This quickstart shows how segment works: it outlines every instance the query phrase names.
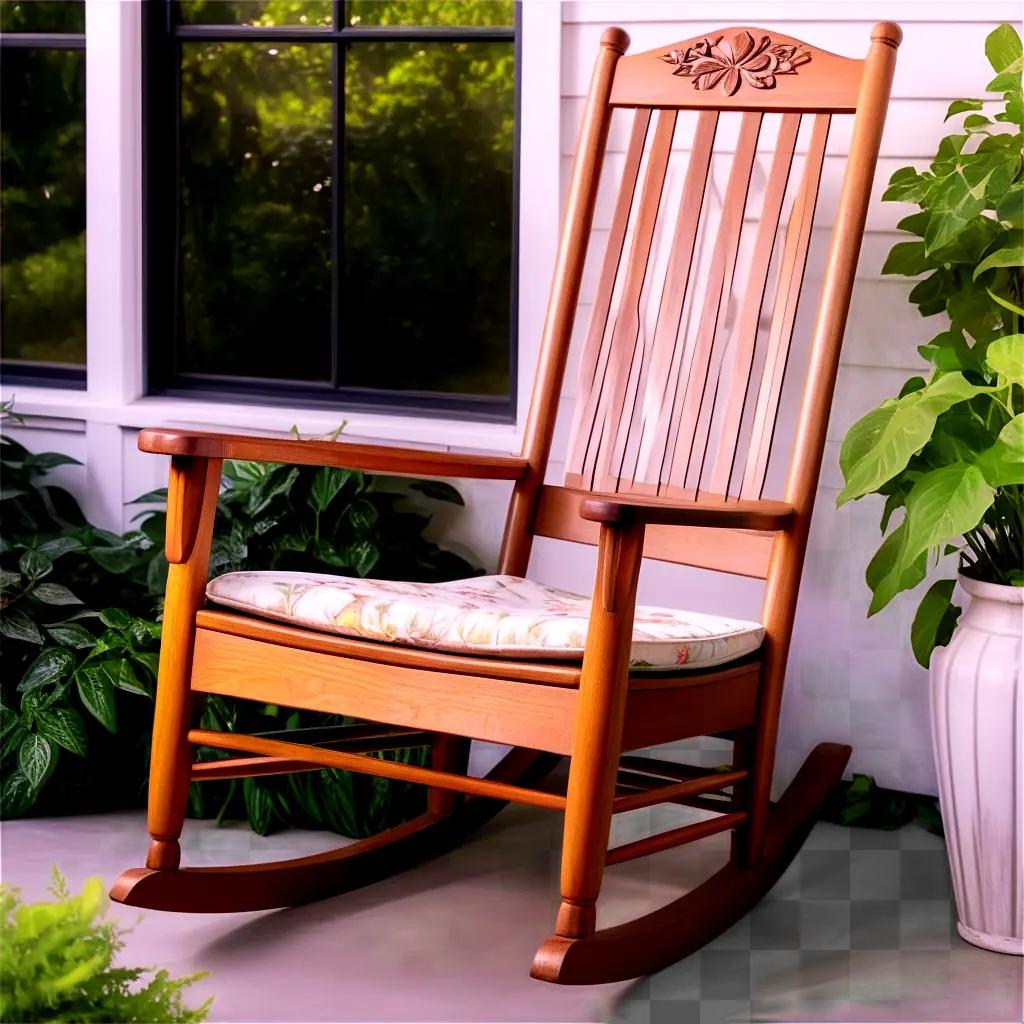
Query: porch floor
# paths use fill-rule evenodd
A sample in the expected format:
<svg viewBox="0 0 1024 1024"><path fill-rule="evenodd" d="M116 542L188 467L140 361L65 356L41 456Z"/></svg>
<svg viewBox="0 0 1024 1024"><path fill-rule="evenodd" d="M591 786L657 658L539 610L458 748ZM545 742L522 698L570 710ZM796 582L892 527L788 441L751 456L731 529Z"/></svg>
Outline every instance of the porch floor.
<svg viewBox="0 0 1024 1024"><path fill-rule="evenodd" d="M561 816L528 808L509 808L467 846L400 876L339 898L287 911L208 916L169 915L115 906L110 912L132 928L124 955L125 963L162 965L176 975L206 969L210 976L194 988L192 999L213 995L212 1022L604 1022L695 1024L760 1021L1020 1022L1021 961L972 947L957 937L942 841L915 827L888 833L818 824L798 860L762 905L699 954L637 984L564 989L529 979L531 955L552 927L557 888ZM43 896L54 863L76 889L91 874L111 882L122 868L139 864L146 841L142 814L123 814L17 821L3 824L2 877L32 900ZM725 837L715 836L687 848L608 869L601 925L634 916L699 881L723 856ZM294 830L261 839L242 826L217 828L208 822L188 822L183 847L190 864L276 859L311 853L337 846L337 836ZM617 823L616 842L666 826L658 811L635 812Z"/></svg>

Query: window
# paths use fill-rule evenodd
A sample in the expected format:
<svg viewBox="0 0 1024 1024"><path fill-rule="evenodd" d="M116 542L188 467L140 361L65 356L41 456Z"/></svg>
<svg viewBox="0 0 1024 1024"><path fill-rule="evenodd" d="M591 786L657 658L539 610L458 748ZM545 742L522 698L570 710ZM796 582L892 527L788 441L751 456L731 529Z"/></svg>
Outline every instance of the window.
<svg viewBox="0 0 1024 1024"><path fill-rule="evenodd" d="M147 5L145 128L146 313L149 389L171 394L213 392L229 397L423 412L453 410L489 420L513 418L516 100L515 8L512 0L160 0Z"/></svg>
<svg viewBox="0 0 1024 1024"><path fill-rule="evenodd" d="M83 0L0 0L0 351L7 380L84 387L86 344L85 281L85 45Z"/></svg>

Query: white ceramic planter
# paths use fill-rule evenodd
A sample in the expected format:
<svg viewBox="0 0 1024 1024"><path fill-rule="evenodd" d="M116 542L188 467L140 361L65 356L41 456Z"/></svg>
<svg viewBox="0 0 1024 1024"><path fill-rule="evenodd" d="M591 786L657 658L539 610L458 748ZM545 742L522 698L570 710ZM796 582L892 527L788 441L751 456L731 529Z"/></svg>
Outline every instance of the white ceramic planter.
<svg viewBox="0 0 1024 1024"><path fill-rule="evenodd" d="M1024 725L1024 681L1022 677L1022 631L1024 620L1024 588L984 583L960 576L961 587L971 597L948 646L934 650L930 666L932 723L940 800L957 909L959 934L969 943L996 951L1024 956Z"/></svg>

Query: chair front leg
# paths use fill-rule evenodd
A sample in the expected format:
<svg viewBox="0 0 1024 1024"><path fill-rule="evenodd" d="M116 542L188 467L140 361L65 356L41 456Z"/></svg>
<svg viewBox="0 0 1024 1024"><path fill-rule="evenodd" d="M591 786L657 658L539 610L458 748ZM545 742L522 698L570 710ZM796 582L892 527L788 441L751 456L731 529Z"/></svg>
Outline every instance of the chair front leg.
<svg viewBox="0 0 1024 1024"><path fill-rule="evenodd" d="M565 818L561 875L561 903L554 931L565 938L585 938L596 929L596 906L605 864L628 686L628 668L638 576L642 558L644 525L629 523L601 526L597 576L583 662L573 740Z"/></svg>
<svg viewBox="0 0 1024 1024"><path fill-rule="evenodd" d="M147 825L151 840L146 863L150 869L176 870L180 861L180 836L186 808L192 757L187 735L191 723L192 707L190 684L196 613L203 603L208 570L212 531L221 474L222 460L173 457L168 488L166 555L170 563L165 598L151 757Z"/></svg>

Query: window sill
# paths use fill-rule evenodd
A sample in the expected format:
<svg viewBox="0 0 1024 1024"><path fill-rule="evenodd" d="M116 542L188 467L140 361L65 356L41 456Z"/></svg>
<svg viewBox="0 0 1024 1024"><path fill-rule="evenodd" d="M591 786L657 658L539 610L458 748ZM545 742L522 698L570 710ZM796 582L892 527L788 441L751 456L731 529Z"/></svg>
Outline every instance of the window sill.
<svg viewBox="0 0 1024 1024"><path fill-rule="evenodd" d="M387 442L424 445L444 449L473 449L512 455L520 451L521 433L518 424L500 424L453 419L358 412L346 413L344 409L291 408L253 404L230 404L178 397L146 396L125 404L106 403L84 392L60 388L4 386L0 398L15 400L14 413L26 417L87 421L137 429L158 426L180 426L227 429L233 432L289 433L294 424L304 436L329 433L345 422L345 437Z"/></svg>

